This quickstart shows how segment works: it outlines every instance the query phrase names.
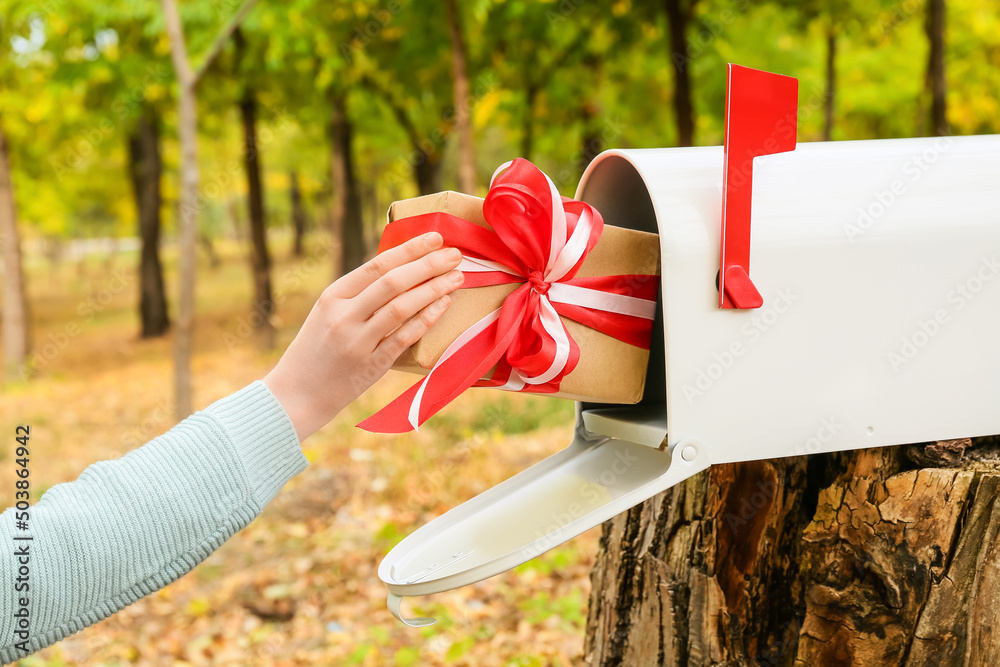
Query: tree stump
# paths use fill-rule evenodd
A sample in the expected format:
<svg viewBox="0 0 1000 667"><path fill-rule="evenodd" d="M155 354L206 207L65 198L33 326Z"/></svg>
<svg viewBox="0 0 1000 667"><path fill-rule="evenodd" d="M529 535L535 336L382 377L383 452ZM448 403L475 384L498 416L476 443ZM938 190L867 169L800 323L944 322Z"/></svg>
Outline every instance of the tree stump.
<svg viewBox="0 0 1000 667"><path fill-rule="evenodd" d="M798 666L895 665L1000 665L1000 539L1000 437L990 437L716 466L605 523L594 573L584 659L591 665L794 665Z"/></svg>

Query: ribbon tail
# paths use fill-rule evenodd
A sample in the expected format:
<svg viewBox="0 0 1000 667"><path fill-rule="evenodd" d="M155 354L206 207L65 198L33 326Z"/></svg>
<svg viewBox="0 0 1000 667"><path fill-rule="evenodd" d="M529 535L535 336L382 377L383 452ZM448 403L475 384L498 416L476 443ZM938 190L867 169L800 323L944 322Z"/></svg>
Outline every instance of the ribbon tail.
<svg viewBox="0 0 1000 667"><path fill-rule="evenodd" d="M357 425L361 429L375 433L391 433L396 434L415 430L408 418L409 409L422 385L427 381L426 376L380 410Z"/></svg>
<svg viewBox="0 0 1000 667"><path fill-rule="evenodd" d="M511 309L506 306L488 315L467 330L446 350L427 376L375 414L357 425L365 431L382 433L400 433L412 431L473 385L503 357L517 331L516 324L524 310Z"/></svg>

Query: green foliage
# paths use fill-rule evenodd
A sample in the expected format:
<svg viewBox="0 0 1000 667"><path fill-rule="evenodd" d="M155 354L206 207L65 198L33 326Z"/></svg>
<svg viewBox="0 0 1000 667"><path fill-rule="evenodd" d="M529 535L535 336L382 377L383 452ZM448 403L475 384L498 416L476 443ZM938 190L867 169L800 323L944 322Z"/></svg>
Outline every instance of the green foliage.
<svg viewBox="0 0 1000 667"><path fill-rule="evenodd" d="M390 522L383 525L375 536L376 545L382 550L387 551L394 547L406 537L408 533L402 530L394 523Z"/></svg>
<svg viewBox="0 0 1000 667"><path fill-rule="evenodd" d="M536 593L533 597L520 603L520 609L525 612L527 622L535 625L539 624L554 616L563 626L575 626L581 628L585 625L587 601L582 592L577 590L566 596L554 598L544 591Z"/></svg>
<svg viewBox="0 0 1000 667"><path fill-rule="evenodd" d="M288 173L298 170L313 218L324 220L329 195L329 94L346 91L355 134L358 167L372 239L388 202L417 193L411 174L416 146L442 162L443 187L454 187L454 150L450 44L441 6L431 0L358 0L346 3L295 0L259 3L243 24L244 52L229 42L200 87L204 224L210 234L223 233L234 223L228 209L245 195L239 156L241 136L235 103L246 85L254 88L261 108L260 136L271 224L288 225ZM0 122L10 141L19 213L26 238L134 235L135 213L125 144L141 113L155 113L162 125L165 163L164 202L169 240L177 193L173 71L159 3L154 0L93 3L82 0L0 1ZM481 183L497 164L525 149L570 195L584 166L584 140L593 148L667 146L673 144L671 58L662 3L646 0L591 3L572 0L479 0L459 4L468 44L473 118ZM694 4L690 34L697 140L708 145L721 142L726 61L797 75L802 93L800 139L813 141L822 135L827 33L835 31L838 47L833 139L909 136L926 133L924 82L927 50L922 2L842 0L791 1L703 0ZM991 133L1000 126L1000 14L984 0L947 0L948 117L956 133ZM239 4L231 0L192 0L181 3L183 23L195 66Z"/></svg>

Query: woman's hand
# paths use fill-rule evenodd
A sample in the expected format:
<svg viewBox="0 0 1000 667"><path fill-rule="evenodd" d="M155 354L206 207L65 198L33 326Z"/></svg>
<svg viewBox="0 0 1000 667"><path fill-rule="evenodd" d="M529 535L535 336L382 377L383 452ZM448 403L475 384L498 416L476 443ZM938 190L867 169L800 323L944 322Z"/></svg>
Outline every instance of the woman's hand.
<svg viewBox="0 0 1000 667"><path fill-rule="evenodd" d="M442 236L432 231L385 252L328 286L320 296L299 332L274 368L262 379L282 404L294 424L300 442L326 424L384 374L400 354L421 337L447 309L450 303L449 293L461 286L464 277L456 268L461 260L460 250L442 248Z"/></svg>

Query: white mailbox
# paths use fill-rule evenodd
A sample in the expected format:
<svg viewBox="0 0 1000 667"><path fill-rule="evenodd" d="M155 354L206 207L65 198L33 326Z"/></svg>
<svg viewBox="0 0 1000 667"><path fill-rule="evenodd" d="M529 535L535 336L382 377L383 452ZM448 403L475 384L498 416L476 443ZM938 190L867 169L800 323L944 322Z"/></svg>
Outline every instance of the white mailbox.
<svg viewBox="0 0 1000 667"><path fill-rule="evenodd" d="M708 147L607 151L596 158L583 175L575 197L596 206L608 224L659 233L663 286L644 398L637 406L580 404L569 447L416 530L388 554L378 571L390 592L390 609L400 618L400 597L436 593L484 579L528 560L714 464L1000 433L1000 135L799 144L794 151L756 159L753 170L750 274L763 302L758 308L720 308L719 287L724 160L723 147ZM431 624L432 619L409 619L411 625Z"/></svg>

